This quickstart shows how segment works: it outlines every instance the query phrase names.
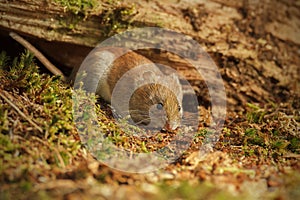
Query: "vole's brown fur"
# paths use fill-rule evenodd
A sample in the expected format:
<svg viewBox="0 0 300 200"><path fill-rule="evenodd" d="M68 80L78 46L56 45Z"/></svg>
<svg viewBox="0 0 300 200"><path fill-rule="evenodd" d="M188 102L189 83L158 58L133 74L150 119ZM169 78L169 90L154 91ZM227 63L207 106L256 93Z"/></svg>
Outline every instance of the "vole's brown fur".
<svg viewBox="0 0 300 200"><path fill-rule="evenodd" d="M86 88L104 98L106 101L111 102L113 91L123 75L130 71L134 71L128 80L121 84L116 96L121 100L116 102L123 104L129 104L129 111L134 122L147 124L151 122L150 117L152 121L154 115L156 120L163 120L165 124L165 129L174 130L179 126L182 113L181 106L183 97L180 83L178 77L173 74L165 76L162 75L158 67L147 58L132 51L128 51L122 48L110 47L95 48L87 57L79 69L74 69L70 77L65 77L62 72L49 62L38 50L22 37L11 31L10 36L32 52L53 74L62 76L67 82L74 83L76 79L76 75L78 71L81 72L85 71L87 75L84 82ZM153 106L158 105L158 110L164 109L166 116L164 119L156 115L153 111ZM126 91L131 88L131 89L135 89L129 101L122 102L124 91L126 96ZM150 66L147 71L134 67L146 65ZM145 80L152 80L149 82L145 81ZM140 69L136 71L132 69Z"/></svg>
<svg viewBox="0 0 300 200"><path fill-rule="evenodd" d="M145 124L150 124L150 118L151 112L148 112L151 110L151 106L156 105L163 106L164 110L166 116L163 116L159 110L156 110L156 113L151 117L157 120L162 120L165 124L165 129L173 129L178 127L180 123L181 114L181 107L174 93L169 89L162 85L156 84L148 84L137 89L132 96L129 103L129 107L132 118L137 124L141 122Z"/></svg>
<svg viewBox="0 0 300 200"><path fill-rule="evenodd" d="M91 87L97 83L92 80L97 77L95 68L102 66L98 65L91 66L87 63L95 63L99 58L97 53L106 51L112 54L116 57L113 62L108 68L105 73L106 77L104 81L98 85L96 92L99 96L103 97L106 101L111 102L112 94L115 87L118 82L123 75L130 70L138 66L149 65L151 66L152 75L138 71L132 74L132 78L118 86L121 91L126 91L131 88L134 88L138 83L139 79L146 79L152 77L158 76L158 79L165 79L165 86L160 84L147 84L137 88L132 95L129 102L129 112L134 122L144 124L150 124L150 118L153 120L164 120L164 128L170 130L174 130L180 125L180 121L182 114L181 107L182 93L178 78L174 76L167 76L159 77L162 73L155 64L145 57L132 51L130 51L124 54L124 50L117 48L102 48L93 52L92 53L89 61L80 68L81 72L83 70L87 72L87 87ZM150 108L157 104L161 104L165 113L165 117L161 116L160 114L151 116ZM116 94L115 98L120 99L118 104L128 104L128 102L123 102L122 99L124 95L120 94ZM93 60L93 58L97 59Z"/></svg>

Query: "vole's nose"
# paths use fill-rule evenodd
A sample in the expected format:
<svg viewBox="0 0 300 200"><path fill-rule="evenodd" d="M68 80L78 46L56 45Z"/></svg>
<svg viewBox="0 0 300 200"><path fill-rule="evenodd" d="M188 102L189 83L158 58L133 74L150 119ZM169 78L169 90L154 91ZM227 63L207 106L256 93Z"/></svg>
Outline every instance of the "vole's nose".
<svg viewBox="0 0 300 200"><path fill-rule="evenodd" d="M172 123L168 122L166 122L165 126L164 127L165 130L172 131L179 127L178 123L174 122L175 123L170 122Z"/></svg>
<svg viewBox="0 0 300 200"><path fill-rule="evenodd" d="M167 122L164 127L165 130L171 130L171 127L169 123Z"/></svg>

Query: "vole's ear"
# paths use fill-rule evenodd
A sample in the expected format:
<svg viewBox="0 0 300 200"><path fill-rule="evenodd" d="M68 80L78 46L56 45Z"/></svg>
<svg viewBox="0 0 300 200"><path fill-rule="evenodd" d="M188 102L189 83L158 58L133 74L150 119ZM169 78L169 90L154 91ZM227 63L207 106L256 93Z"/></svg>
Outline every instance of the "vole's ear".
<svg viewBox="0 0 300 200"><path fill-rule="evenodd" d="M156 75L157 76L153 71L146 71L142 73L143 80L145 80L147 82L153 82L157 79Z"/></svg>
<svg viewBox="0 0 300 200"><path fill-rule="evenodd" d="M166 75L163 77L163 81L168 85L172 87L174 87L178 89L176 90L181 90L181 85L179 79L179 78L176 73L172 73L168 75Z"/></svg>
<svg viewBox="0 0 300 200"><path fill-rule="evenodd" d="M176 93L175 94L177 97L179 102L183 101L182 100L182 87L180 82L179 77L176 73L172 73L168 75L166 75L164 80L172 91Z"/></svg>
<svg viewBox="0 0 300 200"><path fill-rule="evenodd" d="M144 70L139 73L134 75L137 77L133 77L136 79L136 86L138 86L138 87L145 84L152 83L156 83L161 77L158 75L152 70Z"/></svg>
<svg viewBox="0 0 300 200"><path fill-rule="evenodd" d="M168 76L170 80L171 81L173 82L171 83L179 84L180 85L179 77L175 74L177 73L172 73L169 75Z"/></svg>

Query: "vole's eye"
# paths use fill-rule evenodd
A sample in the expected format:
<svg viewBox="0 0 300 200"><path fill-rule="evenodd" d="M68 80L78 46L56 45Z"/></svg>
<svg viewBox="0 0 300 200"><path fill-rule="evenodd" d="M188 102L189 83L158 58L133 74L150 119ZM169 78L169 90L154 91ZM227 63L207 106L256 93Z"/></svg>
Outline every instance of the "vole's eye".
<svg viewBox="0 0 300 200"><path fill-rule="evenodd" d="M156 106L156 107L158 110L162 110L163 108L163 104L162 103L158 103Z"/></svg>
<svg viewBox="0 0 300 200"><path fill-rule="evenodd" d="M181 111L181 106L179 105L178 107L178 111Z"/></svg>

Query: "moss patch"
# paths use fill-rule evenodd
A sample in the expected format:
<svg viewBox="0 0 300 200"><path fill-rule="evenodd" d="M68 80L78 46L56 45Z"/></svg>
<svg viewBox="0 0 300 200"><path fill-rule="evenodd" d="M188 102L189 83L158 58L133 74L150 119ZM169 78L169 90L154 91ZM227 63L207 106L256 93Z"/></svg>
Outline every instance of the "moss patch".
<svg viewBox="0 0 300 200"><path fill-rule="evenodd" d="M99 1L95 0L53 0L58 3L62 6L63 6L66 11L69 11L75 14L75 15L82 14L85 16L92 12L98 5Z"/></svg>

